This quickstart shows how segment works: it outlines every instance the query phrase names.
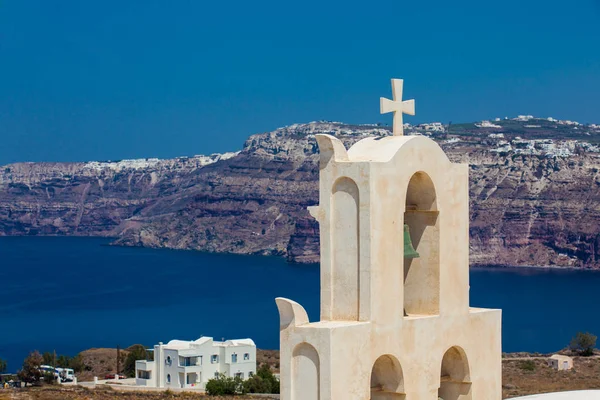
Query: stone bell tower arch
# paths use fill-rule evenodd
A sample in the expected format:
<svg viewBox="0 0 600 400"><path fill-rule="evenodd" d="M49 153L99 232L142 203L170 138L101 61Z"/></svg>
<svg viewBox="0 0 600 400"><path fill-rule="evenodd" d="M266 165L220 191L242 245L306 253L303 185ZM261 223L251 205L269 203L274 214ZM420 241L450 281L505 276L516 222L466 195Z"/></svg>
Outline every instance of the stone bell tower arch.
<svg viewBox="0 0 600 400"><path fill-rule="evenodd" d="M440 237L440 226L438 219L437 195L434 183L426 172L418 171L410 178L407 189L404 213L404 224L408 227L408 231L412 244L419 256L415 258L403 257L404 285L404 315L439 315L440 289L440 261L439 257Z"/></svg>
<svg viewBox="0 0 600 400"><path fill-rule="evenodd" d="M414 101L401 101L402 80L393 80L394 100L381 99L381 112L395 112L394 135L382 138L365 138L346 150L341 141L331 135L316 135L320 151L320 186L319 205L308 209L320 224L321 246L321 321L311 323L302 305L284 298L276 298L280 314L281 367L281 400L347 400L388 399L436 400L440 396L456 400L484 399L497 400L501 399L501 372L500 311L469 307L468 216L468 165L452 163L434 140L421 136L404 136L400 116L404 113L414 114Z"/></svg>

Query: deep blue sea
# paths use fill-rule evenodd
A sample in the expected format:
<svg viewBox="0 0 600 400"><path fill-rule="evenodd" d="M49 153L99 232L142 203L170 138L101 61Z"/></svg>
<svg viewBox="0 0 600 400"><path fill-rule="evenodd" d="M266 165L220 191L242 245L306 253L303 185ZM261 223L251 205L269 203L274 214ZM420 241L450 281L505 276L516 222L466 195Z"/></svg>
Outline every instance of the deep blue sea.
<svg viewBox="0 0 600 400"><path fill-rule="evenodd" d="M195 252L107 246L109 239L60 237L0 237L0 357L8 361L10 371L17 371L28 352L34 349L72 355L90 347L126 347L137 342L148 346L173 339L195 339L202 335L224 338L252 337L259 348L276 349L279 343L279 320L274 298L280 296L291 298L304 306L312 321L319 318L319 265L289 265L284 259L271 257L224 255ZM600 320L597 316L600 281L600 272L510 268L506 269L472 269L471 275L470 305L503 309L503 351L531 351L550 352L565 347L578 330L600 334Z"/></svg>

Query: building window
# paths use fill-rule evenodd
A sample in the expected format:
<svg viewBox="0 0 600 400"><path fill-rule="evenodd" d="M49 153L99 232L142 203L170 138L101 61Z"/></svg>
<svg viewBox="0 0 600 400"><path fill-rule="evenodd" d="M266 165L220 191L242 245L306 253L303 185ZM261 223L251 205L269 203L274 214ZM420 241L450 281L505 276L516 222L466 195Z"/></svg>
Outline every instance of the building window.
<svg viewBox="0 0 600 400"><path fill-rule="evenodd" d="M197 365L202 365L203 356L201 354L199 357L199 364Z"/></svg>
<svg viewBox="0 0 600 400"><path fill-rule="evenodd" d="M172 364L172 360L170 356L167 356L166 361L165 359L165 364L169 365L170 367Z"/></svg>
<svg viewBox="0 0 600 400"><path fill-rule="evenodd" d="M168 373L166 379L167 383L169 383L170 385L171 381L171 375L169 374Z"/></svg>
<svg viewBox="0 0 600 400"><path fill-rule="evenodd" d="M138 371L138 376L136 376L140 379L147 379L145 380L151 379L151 371L139 370Z"/></svg>
<svg viewBox="0 0 600 400"><path fill-rule="evenodd" d="M232 363L237 363L237 355L238 354L234 353L231 355Z"/></svg>
<svg viewBox="0 0 600 400"><path fill-rule="evenodd" d="M237 372L239 373L235 373L235 378L238 378L243 379L244 375L243 372Z"/></svg>
<svg viewBox="0 0 600 400"><path fill-rule="evenodd" d="M249 353L244 353L244 360L250 360L250 356Z"/></svg>
<svg viewBox="0 0 600 400"><path fill-rule="evenodd" d="M254 376L254 372L250 371L249 374L249 378L253 377Z"/></svg>
<svg viewBox="0 0 600 400"><path fill-rule="evenodd" d="M211 364L218 363L219 361L219 356L216 354L212 354L214 355L210 356L210 362Z"/></svg>
<svg viewBox="0 0 600 400"><path fill-rule="evenodd" d="M215 372L214 375L215 379L218 379L220 375L219 372Z"/></svg>
<svg viewBox="0 0 600 400"><path fill-rule="evenodd" d="M184 357L180 356L179 359L179 366L183 366L186 367L191 366L200 365L202 364L198 364L198 358L196 357Z"/></svg>

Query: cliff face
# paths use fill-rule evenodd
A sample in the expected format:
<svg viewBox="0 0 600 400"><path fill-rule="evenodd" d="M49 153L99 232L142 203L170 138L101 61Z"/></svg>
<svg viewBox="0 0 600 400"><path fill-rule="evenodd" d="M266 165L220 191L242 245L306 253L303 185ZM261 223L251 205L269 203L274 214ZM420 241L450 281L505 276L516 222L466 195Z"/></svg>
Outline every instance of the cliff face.
<svg viewBox="0 0 600 400"><path fill-rule="evenodd" d="M600 267L600 180L597 157L581 156L568 159L549 160L532 156L498 157L489 158L484 156L471 166L470 208L471 264L554 265L580 267Z"/></svg>
<svg viewBox="0 0 600 400"><path fill-rule="evenodd" d="M240 153L168 160L134 160L117 163L23 163L0 167L0 235L80 235L117 237L116 244L252 254L282 255L294 262L317 262L319 253L318 225L308 214L305 208L318 202L318 151L314 133L336 134L348 146L367 135L387 135L389 130L372 126L352 126L336 123L312 123L281 128L273 132L250 136ZM434 135L452 160L470 163L471 261L473 265L549 265L600 268L600 194L599 149L586 141L557 142L540 140L544 133L535 132L536 143L519 130L520 138L495 134L494 130L463 127L450 134L442 131Z"/></svg>

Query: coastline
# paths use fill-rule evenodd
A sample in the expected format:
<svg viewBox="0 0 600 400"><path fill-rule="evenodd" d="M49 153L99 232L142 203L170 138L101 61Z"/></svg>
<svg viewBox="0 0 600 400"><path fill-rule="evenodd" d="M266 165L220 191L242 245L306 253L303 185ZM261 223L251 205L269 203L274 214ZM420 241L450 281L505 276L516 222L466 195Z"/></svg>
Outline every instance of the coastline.
<svg viewBox="0 0 600 400"><path fill-rule="evenodd" d="M120 238L118 236L106 235L87 235L83 234L69 235L36 234L34 235L7 235L0 232L0 239L5 238L14 238L34 237L45 238L85 238L106 239L110 242L100 245L109 247L136 248L189 252L195 252L204 254L221 255L273 257L285 260L287 264L303 266L318 265L318 262L298 262L290 261L285 254L266 254L259 252L248 253L236 252L226 252L203 250L199 250L191 248L178 248L162 246L147 246L139 244L133 245L115 242ZM600 271L600 268L577 267L552 265L528 265L496 264L470 263L469 269L474 270L491 270L495 269L499 270L508 269L535 270L552 270L575 271Z"/></svg>
<svg viewBox="0 0 600 400"><path fill-rule="evenodd" d="M519 265L497 264L470 264L470 270L488 270L492 269L503 270L503 269L508 270L508 269L512 270L516 269L527 270L553 270L576 271L600 271L600 268L573 267L568 266L546 265L542 266L526 265Z"/></svg>

